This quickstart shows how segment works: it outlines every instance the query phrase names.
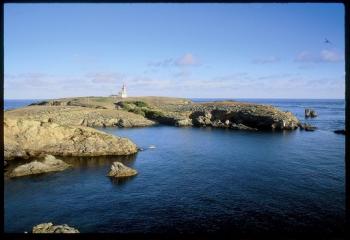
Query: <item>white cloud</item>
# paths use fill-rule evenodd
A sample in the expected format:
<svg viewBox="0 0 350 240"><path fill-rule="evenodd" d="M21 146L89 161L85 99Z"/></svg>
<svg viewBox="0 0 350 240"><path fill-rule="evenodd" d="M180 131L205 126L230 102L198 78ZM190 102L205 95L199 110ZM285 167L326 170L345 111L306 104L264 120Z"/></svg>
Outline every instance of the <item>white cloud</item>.
<svg viewBox="0 0 350 240"><path fill-rule="evenodd" d="M296 73L273 73L265 75L257 75L246 72L240 72L204 78L197 78L191 75L185 78L179 79L175 77L171 77L167 78L150 76L144 74L138 75L127 75L119 73L107 72L98 72L74 76L53 75L38 73L12 74L5 74L5 88L4 93L6 97L15 98L52 98L74 96L85 96L89 95L102 96L107 96L111 94L115 94L119 89L122 83L114 81L121 80L125 81L128 88L129 95L152 95L194 97L230 97L293 97L292 94L298 94L294 97L314 98L321 97L327 97L327 89L333 89L329 97L343 96L344 88L344 75L333 77L332 76L320 78L316 76L306 76Z"/></svg>
<svg viewBox="0 0 350 240"><path fill-rule="evenodd" d="M329 50L323 49L325 50L322 50L317 54L312 53L308 51L303 51L298 54L295 59L296 62L308 62L312 63L331 62L339 62L344 60L344 58L342 54L341 54L337 51L333 49L334 50Z"/></svg>
<svg viewBox="0 0 350 240"><path fill-rule="evenodd" d="M320 54L320 57L322 61L329 62L338 62L343 60L343 56L336 51L334 50L322 50Z"/></svg>

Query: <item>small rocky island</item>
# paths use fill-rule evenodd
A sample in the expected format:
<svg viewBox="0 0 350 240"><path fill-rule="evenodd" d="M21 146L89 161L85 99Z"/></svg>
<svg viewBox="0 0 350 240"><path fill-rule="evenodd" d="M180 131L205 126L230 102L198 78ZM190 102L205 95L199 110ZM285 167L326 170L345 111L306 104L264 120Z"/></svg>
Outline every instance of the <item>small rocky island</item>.
<svg viewBox="0 0 350 240"><path fill-rule="evenodd" d="M304 127L299 120L290 112L284 112L274 106L231 101L195 103L188 99L161 97L130 97L126 98L112 97L79 97L77 98L66 98L39 102L23 108L5 111L4 116L4 140L5 160L20 159L26 159L44 156L48 154L55 156L92 156L115 155L127 155L136 153L138 149L136 145L128 139L115 136L93 129L97 127L121 127L125 128L138 127L144 127L162 124L180 127L207 127L254 131L265 130L293 130Z"/></svg>

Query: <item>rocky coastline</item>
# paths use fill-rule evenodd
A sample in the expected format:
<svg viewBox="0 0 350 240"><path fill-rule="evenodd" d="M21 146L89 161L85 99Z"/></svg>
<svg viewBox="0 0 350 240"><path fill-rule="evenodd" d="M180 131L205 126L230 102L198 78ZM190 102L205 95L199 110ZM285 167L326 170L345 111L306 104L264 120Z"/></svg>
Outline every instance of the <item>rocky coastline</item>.
<svg viewBox="0 0 350 240"><path fill-rule="evenodd" d="M97 127L144 127L163 124L179 127L201 127L224 128L235 130L257 131L266 130L270 131L304 129L306 127L290 112L285 112L275 107L267 105L228 101L200 103L195 103L187 99L162 97L130 97L125 99L112 97L83 97L79 98L66 98L39 102L23 108L5 111L4 116L5 160L20 159L26 159L36 157L41 157L47 154L55 156L93 156L116 155L126 155L135 154L138 150L138 146L128 139L118 137L93 129Z"/></svg>

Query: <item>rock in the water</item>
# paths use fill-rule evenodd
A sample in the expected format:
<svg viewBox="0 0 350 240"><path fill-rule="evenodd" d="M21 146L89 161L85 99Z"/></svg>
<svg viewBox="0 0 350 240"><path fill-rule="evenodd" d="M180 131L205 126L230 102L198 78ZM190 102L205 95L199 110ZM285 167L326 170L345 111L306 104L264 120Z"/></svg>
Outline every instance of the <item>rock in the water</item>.
<svg viewBox="0 0 350 240"><path fill-rule="evenodd" d="M21 165L17 167L11 172L10 177L18 177L22 176L38 174L50 172L62 171L72 166L68 164L61 160L55 158L54 156L50 155L46 155L46 156L43 162L35 161L33 161L29 163Z"/></svg>
<svg viewBox="0 0 350 240"><path fill-rule="evenodd" d="M317 117L317 114L315 110L311 109L305 109L305 116L306 118L311 117L312 118Z"/></svg>
<svg viewBox="0 0 350 240"><path fill-rule="evenodd" d="M334 133L339 134L347 135L346 134L346 130L335 130Z"/></svg>
<svg viewBox="0 0 350 240"><path fill-rule="evenodd" d="M76 229L67 225L68 224L58 225L53 225L53 223L49 222L51 223L44 223L34 226L32 230L33 233L78 233L80 232Z"/></svg>
<svg viewBox="0 0 350 240"><path fill-rule="evenodd" d="M111 169L109 173L108 172L108 176L117 178L128 177L133 176L137 174L137 171L134 169L130 168L126 166L120 162L114 162L111 167Z"/></svg>
<svg viewBox="0 0 350 240"><path fill-rule="evenodd" d="M4 123L4 154L6 160L18 157L23 158L36 157L42 154L51 154L57 156L94 156L117 155L125 155L132 154L137 152L137 146L128 139L114 136L88 127L84 127L61 125L54 123L43 122L30 120L5 118Z"/></svg>
<svg viewBox="0 0 350 240"><path fill-rule="evenodd" d="M313 131L317 129L317 127L311 125L306 123L302 124L300 124L300 129L302 130L309 131Z"/></svg>

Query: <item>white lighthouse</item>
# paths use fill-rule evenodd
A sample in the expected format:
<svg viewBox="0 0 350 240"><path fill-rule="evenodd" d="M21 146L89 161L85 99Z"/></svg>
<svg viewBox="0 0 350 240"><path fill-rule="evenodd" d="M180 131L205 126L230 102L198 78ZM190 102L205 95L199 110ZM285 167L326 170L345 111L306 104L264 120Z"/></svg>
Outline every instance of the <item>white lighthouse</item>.
<svg viewBox="0 0 350 240"><path fill-rule="evenodd" d="M119 91L119 96L122 98L127 98L127 96L126 87L124 83L120 92Z"/></svg>

